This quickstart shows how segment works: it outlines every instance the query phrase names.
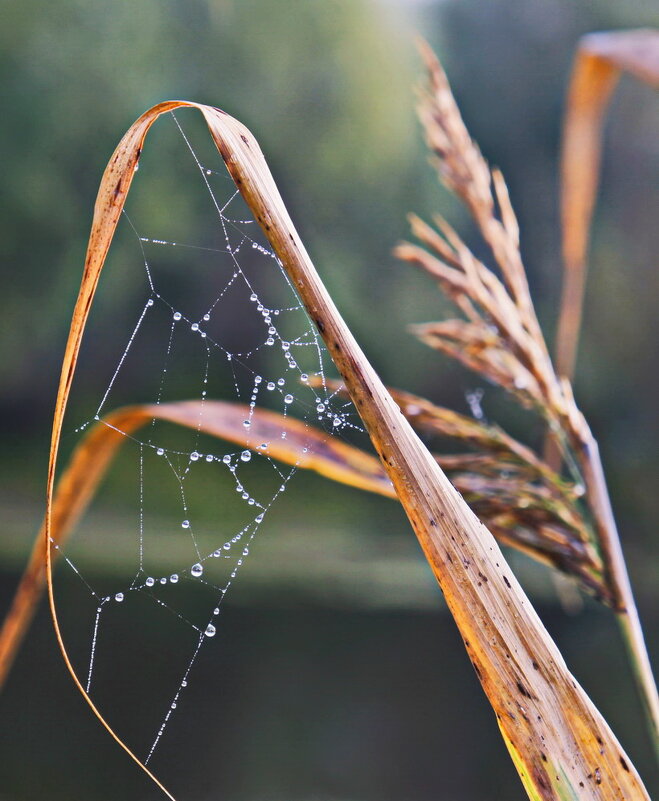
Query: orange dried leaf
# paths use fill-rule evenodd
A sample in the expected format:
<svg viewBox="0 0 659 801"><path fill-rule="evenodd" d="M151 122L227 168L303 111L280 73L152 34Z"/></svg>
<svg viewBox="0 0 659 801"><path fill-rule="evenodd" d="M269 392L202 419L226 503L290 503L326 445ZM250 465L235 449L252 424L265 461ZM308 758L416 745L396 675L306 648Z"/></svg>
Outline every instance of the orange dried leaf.
<svg viewBox="0 0 659 801"><path fill-rule="evenodd" d="M556 342L556 367L559 374L569 378L573 375L581 317L590 227L597 193L601 157L603 121L613 92L621 74L626 72L655 88L659 88L659 30L638 30L605 32L586 35L581 39L576 55L569 87L563 134L561 172L561 214L563 243L564 280Z"/></svg>
<svg viewBox="0 0 659 801"><path fill-rule="evenodd" d="M238 189L258 221L320 332L358 410L444 594L484 690L494 710L526 787L536 799L592 799L596 792L601 799L648 799L642 782L608 725L568 670L558 650L508 566L493 536L477 519L410 426L365 357L325 289L291 221L255 138L242 124L215 108L175 100L154 107L141 116L122 139L104 172L95 209L84 272L65 353L55 411L48 474L46 518L43 546L45 554L50 606L58 642L71 676L94 713L121 747L140 765L170 799L174 797L110 727L83 687L71 663L59 627L53 591L51 534L55 469L63 420L83 333L101 271L149 128L161 114L186 105L199 109ZM597 789L590 778L597 767Z"/></svg>
<svg viewBox="0 0 659 801"><path fill-rule="evenodd" d="M131 433L155 419L166 421L256 450L258 444L268 442L266 449L258 447L258 452L288 464L314 471L325 477L360 489L395 498L393 487L376 458L294 418L270 411L227 402L206 400L125 407L108 414L91 428L74 452L58 484L52 503L50 534L53 543L61 547L86 510L117 451ZM46 573L43 552L43 526L0 632L0 687L2 685L33 616L45 585ZM246 433L243 422L248 415L251 419L250 432ZM282 431L286 432L286 439L281 438Z"/></svg>

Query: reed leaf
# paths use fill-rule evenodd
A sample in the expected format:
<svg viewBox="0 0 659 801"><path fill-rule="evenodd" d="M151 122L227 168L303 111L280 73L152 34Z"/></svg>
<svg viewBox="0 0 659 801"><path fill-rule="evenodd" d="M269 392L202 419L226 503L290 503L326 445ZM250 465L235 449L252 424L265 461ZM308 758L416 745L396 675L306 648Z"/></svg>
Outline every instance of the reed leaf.
<svg viewBox="0 0 659 801"><path fill-rule="evenodd" d="M571 378L574 371L587 268L587 255L590 227L598 188L602 146L603 121L611 98L621 74L626 73L654 87L659 89L659 30L639 30L603 32L585 35L579 42L570 79L563 132L561 171L561 207L562 245L564 269L563 286L556 340L556 369L559 374Z"/></svg>
<svg viewBox="0 0 659 801"><path fill-rule="evenodd" d="M588 527L571 505L576 492L540 461L532 451L498 427L482 423L408 393L390 389L390 393L417 431L441 435L478 450L475 454L433 455L475 512L501 542L580 580L585 588L607 601L601 561L589 546ZM346 485L394 499L398 497L380 462L368 453L288 415L235 403L208 400L136 405L115 410L94 423L77 446L59 480L53 497L50 538L59 553L93 498L118 449L138 429L159 419L231 442ZM4 683L32 619L47 580L42 550L43 525L0 632L0 688ZM336 392L346 393L341 383L326 380L326 385ZM249 433L244 428L245 417L251 417Z"/></svg>
<svg viewBox="0 0 659 801"><path fill-rule="evenodd" d="M601 32L582 37L577 49L569 85L563 128L561 164L561 224L563 271L562 289L554 349L557 373L569 379L573 377L576 361L587 272L588 243L598 187L601 160L603 124L608 106L621 74L626 73L654 87L659 87L659 31L647 29ZM544 458L552 468L559 469L561 462L561 454L549 432L545 439ZM557 581L556 586L559 596L568 609L574 602L570 588ZM656 700L649 705L654 719L653 734L657 743L657 715L659 707ZM646 667L641 667L640 683L649 685Z"/></svg>
<svg viewBox="0 0 659 801"><path fill-rule="evenodd" d="M392 498L396 498L393 487L376 458L294 418L266 410L228 402L205 400L172 403L136 405L119 409L105 416L91 427L73 453L59 480L53 497L50 525L50 539L59 552L89 505L117 451L130 435L153 420L162 420L232 442L288 464L314 471L327 478ZM44 522L0 632L0 688L5 680L32 619L46 583L46 574L43 552ZM246 434L243 421L250 416L250 433ZM281 439L281 431L286 431L286 440ZM259 445L267 440L266 449Z"/></svg>
<svg viewBox="0 0 659 801"><path fill-rule="evenodd" d="M287 271L311 317L320 332L358 410L444 594L528 794L535 799L647 799L642 782L608 725L568 670L560 654L505 561L494 538L472 512L408 423L357 345L320 280L289 217L256 140L244 126L218 109L182 101L161 103L143 114L123 137L103 176L95 209L85 267L66 348L54 417L47 485L46 521L43 541L50 606L59 646L73 679L91 708L112 736L171 799L172 795L129 749L88 697L69 659L60 631L52 581L52 533L55 471L63 420L83 333L100 274L149 128L161 114L186 105L200 110L233 179ZM513 281L522 292L518 275Z"/></svg>

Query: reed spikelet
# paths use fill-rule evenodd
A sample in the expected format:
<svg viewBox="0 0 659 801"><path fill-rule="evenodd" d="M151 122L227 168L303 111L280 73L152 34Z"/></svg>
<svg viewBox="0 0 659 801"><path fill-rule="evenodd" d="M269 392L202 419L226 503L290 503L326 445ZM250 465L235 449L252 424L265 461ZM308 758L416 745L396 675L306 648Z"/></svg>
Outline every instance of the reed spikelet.
<svg viewBox="0 0 659 801"><path fill-rule="evenodd" d="M501 543L516 549L577 579L584 588L609 605L614 602L604 575L604 566L598 551L590 522L580 507L579 501L584 491L582 484L566 480L550 467L530 448L512 437L499 426L474 419L410 393L390 388L390 393L413 428L427 439L447 441L471 449L468 453L433 453L434 457L474 511ZM341 382L326 382L334 392L348 395Z"/></svg>
<svg viewBox="0 0 659 801"><path fill-rule="evenodd" d="M565 573L578 577L582 585L614 609L620 620L656 737L659 725L659 701L617 532L595 438L576 403L570 381L556 372L534 309L520 252L519 229L502 173L488 165L466 129L442 66L425 42L420 45L429 80L419 93L418 113L440 182L464 204L489 250L499 275L474 254L443 217L435 214L433 227L414 215L410 216L411 230L419 244L402 243L395 249L396 256L426 272L463 316L459 318L410 326L420 341L458 361L505 390L523 406L543 417L559 457L558 461L547 451L544 459L529 449L523 451L526 463L537 471L534 478L510 479L508 460L477 442L490 459L488 476L473 472L452 477L472 506L501 540L554 565ZM418 400L414 404L427 415L411 423L417 427L428 427L428 407ZM568 468L571 480L563 479L561 464Z"/></svg>

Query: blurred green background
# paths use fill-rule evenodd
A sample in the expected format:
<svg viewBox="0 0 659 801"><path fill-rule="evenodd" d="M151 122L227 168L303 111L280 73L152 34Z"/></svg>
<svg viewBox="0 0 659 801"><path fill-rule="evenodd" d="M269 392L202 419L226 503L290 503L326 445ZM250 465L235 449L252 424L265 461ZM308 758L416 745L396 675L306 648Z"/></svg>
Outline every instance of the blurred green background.
<svg viewBox="0 0 659 801"><path fill-rule="evenodd" d="M163 99L184 98L219 106L245 122L258 137L303 239L346 320L385 381L467 412L465 392L481 385L478 379L423 348L404 332L406 324L440 317L445 307L429 281L391 259L390 250L407 233L405 214L442 210L478 248L469 222L429 171L414 113L413 91L420 72L413 36L422 32L443 60L467 123L489 161L503 168L521 224L523 252L542 323L551 340L560 285L557 161L564 92L577 39L591 30L659 25L659 11L651 2L600 0L461 0L437 2L342 0L143 0L139 2L12 0L3 7L0 60L3 91L3 268L0 364L2 451L0 562L3 609L8 604L41 517L50 422L63 346L80 276L93 203L100 175L121 134L144 109ZM390 502L299 475L282 501L275 528L234 592L224 618L224 641L208 651L193 685L195 739L178 724L161 757L181 799L446 801L525 797L453 625L401 511ZM579 402L599 440L651 654L659 663L656 521L657 302L659 99L649 88L623 78L610 112L576 389ZM160 795L99 728L67 677L43 608L0 699L0 799L157 799ZM653 793L658 778L621 644L610 614L591 602L574 618L561 611L546 571L516 558L517 571L570 666L615 729ZM95 311L110 343L114 319L140 297L141 284L128 278L100 294ZM538 444L540 435L486 388L485 409ZM100 541L108 543L123 519L121 506L107 501L91 513ZM97 552L99 573L116 569L117 553L110 543ZM70 591L70 575L60 573L62 604Z"/></svg>

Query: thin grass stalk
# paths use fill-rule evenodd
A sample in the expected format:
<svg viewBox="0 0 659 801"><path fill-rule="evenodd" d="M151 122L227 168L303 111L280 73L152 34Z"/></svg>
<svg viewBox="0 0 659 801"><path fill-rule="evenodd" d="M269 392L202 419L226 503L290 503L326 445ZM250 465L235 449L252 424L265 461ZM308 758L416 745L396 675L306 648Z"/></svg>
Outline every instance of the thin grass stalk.
<svg viewBox="0 0 659 801"><path fill-rule="evenodd" d="M659 697L647 648L624 557L605 479L597 442L592 437L585 447L582 463L588 498L596 517L604 560L611 583L615 587L621 606L614 609L633 670L642 703L648 720L651 738L655 752L659 758Z"/></svg>
<svg viewBox="0 0 659 801"><path fill-rule="evenodd" d="M49 600L57 638L69 671L88 704L116 741L148 774L171 800L173 796L117 736L85 691L72 666L60 631L52 578L51 520L55 470L63 419L83 332L101 271L147 132L159 115L185 105L200 110L233 179L268 238L322 336L367 429L437 579L464 640L467 652L497 717L500 729L529 797L533 799L648 799L643 783L605 721L568 670L560 654L505 561L495 540L470 510L410 426L357 345L320 280L291 221L254 137L243 125L217 109L180 101L160 104L141 116L121 141L104 174L98 196L80 293L74 312L55 409L47 486L45 550Z"/></svg>
<svg viewBox="0 0 659 801"><path fill-rule="evenodd" d="M602 122L610 98L619 78L619 71L611 64L580 48L575 62L568 92L567 106L568 110L565 119L561 160L561 229L562 233L563 281L555 345L555 362L557 374L572 379L581 322L587 268L588 235L598 188L602 146Z"/></svg>
<svg viewBox="0 0 659 801"><path fill-rule="evenodd" d="M575 368L587 272L587 260L591 226L599 182L602 148L603 123L611 98L622 73L627 72L642 81L659 88L659 31L639 30L589 34L580 40L570 80L563 133L561 164L561 224L564 273L555 346L555 362L558 375L571 380ZM596 441L590 434L579 453L590 505L594 512L609 578L618 598L616 614L648 719L655 751L659 756L659 698L622 550ZM548 435L545 442L544 459L554 469L560 469L561 455L552 437Z"/></svg>
<svg viewBox="0 0 659 801"><path fill-rule="evenodd" d="M574 373L585 289L591 223L597 195L601 160L603 123L608 106L621 74L625 72L659 89L659 30L642 29L588 34L580 40L570 80L563 134L561 162L561 221L564 274L555 349L556 370L559 375L571 378Z"/></svg>

